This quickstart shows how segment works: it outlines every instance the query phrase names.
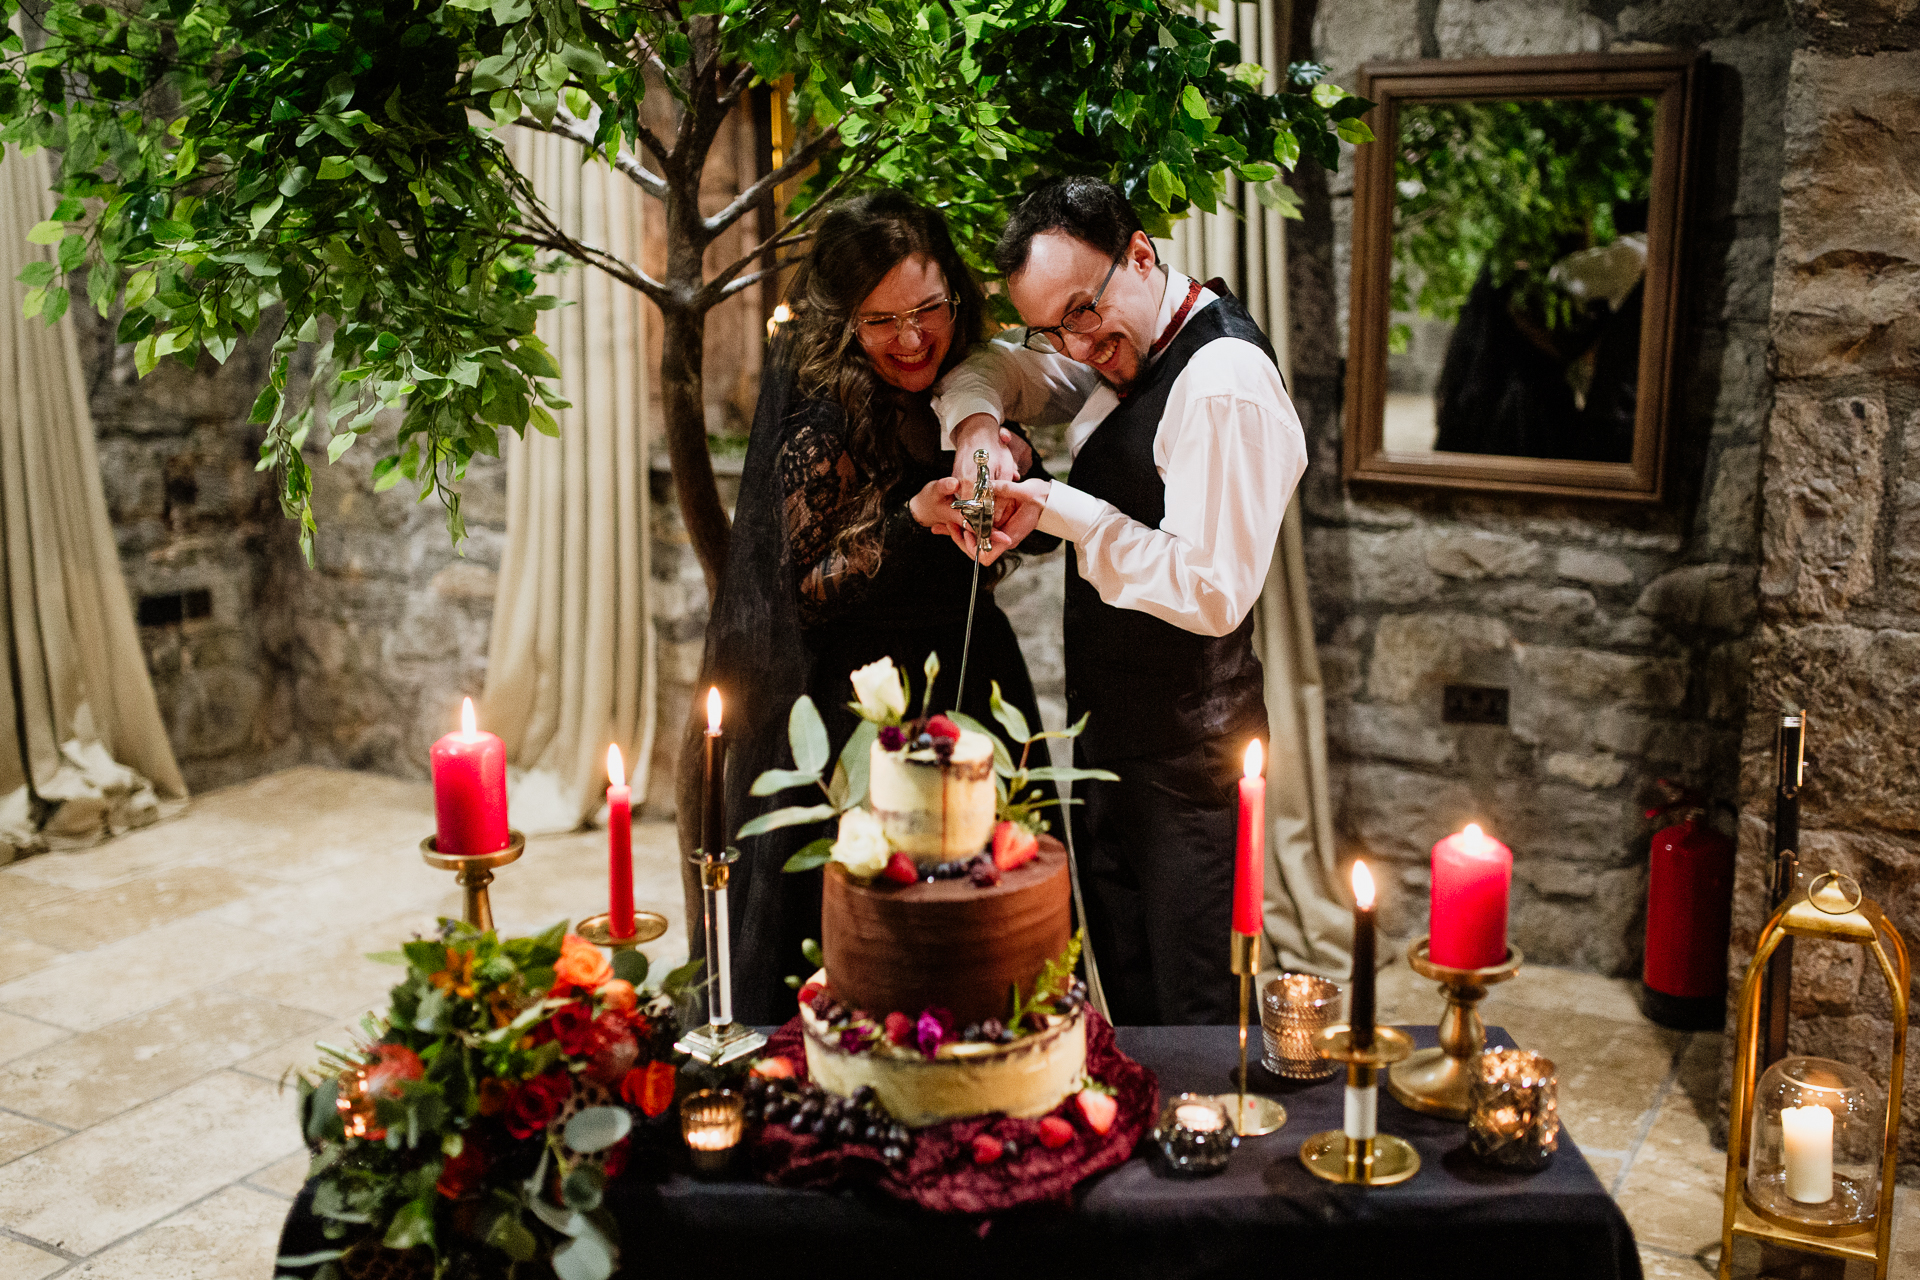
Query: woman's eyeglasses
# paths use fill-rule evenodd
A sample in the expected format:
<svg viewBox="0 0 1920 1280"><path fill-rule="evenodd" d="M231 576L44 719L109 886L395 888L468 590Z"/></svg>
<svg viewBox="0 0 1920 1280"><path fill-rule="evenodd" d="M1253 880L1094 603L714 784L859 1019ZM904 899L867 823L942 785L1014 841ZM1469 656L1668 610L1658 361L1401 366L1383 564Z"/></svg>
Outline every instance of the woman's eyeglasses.
<svg viewBox="0 0 1920 1280"><path fill-rule="evenodd" d="M1066 334L1089 334L1099 327L1101 320L1097 308L1118 266L1124 259L1126 251L1125 247L1115 256L1107 274L1092 300L1067 311L1059 325L1027 329L1023 344L1029 349L1046 353L1066 353Z"/></svg>
<svg viewBox="0 0 1920 1280"><path fill-rule="evenodd" d="M957 296L949 297L906 312L857 316L851 326L864 347L879 347L903 338L908 327L923 335L941 335L951 328L957 312Z"/></svg>

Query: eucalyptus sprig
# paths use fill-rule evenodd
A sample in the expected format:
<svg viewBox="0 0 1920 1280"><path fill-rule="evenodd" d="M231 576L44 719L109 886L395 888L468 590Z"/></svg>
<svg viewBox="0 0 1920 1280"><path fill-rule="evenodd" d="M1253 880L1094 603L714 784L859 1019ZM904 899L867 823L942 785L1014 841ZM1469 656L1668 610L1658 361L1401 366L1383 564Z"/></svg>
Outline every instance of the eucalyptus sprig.
<svg viewBox="0 0 1920 1280"><path fill-rule="evenodd" d="M1082 803L1079 799L1047 795L1035 784L1044 782L1117 781L1119 776L1108 770L1054 765L1029 766L1029 757L1035 744L1048 739L1074 740L1086 729L1089 717L1084 714L1077 723L1064 729L1032 731L1021 709L1005 701L997 681L991 683L990 710L1021 750L1017 763L999 737L971 718L958 713L948 713L958 726L985 734L993 742L997 816L1015 822L1038 834L1050 830L1050 823L1039 815L1040 809Z"/></svg>

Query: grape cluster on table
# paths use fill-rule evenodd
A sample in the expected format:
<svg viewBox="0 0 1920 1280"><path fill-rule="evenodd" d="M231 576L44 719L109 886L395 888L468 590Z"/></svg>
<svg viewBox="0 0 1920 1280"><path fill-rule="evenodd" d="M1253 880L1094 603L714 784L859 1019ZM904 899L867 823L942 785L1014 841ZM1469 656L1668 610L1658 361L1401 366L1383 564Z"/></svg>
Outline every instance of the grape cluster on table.
<svg viewBox="0 0 1920 1280"><path fill-rule="evenodd" d="M797 1136L819 1137L831 1145L858 1143L877 1148L883 1161L892 1166L903 1165L911 1154L913 1139L910 1130L892 1119L878 1102L871 1086L863 1086L850 1098L828 1093L812 1083L753 1076L747 1082L745 1119L750 1123L777 1124L787 1127Z"/></svg>

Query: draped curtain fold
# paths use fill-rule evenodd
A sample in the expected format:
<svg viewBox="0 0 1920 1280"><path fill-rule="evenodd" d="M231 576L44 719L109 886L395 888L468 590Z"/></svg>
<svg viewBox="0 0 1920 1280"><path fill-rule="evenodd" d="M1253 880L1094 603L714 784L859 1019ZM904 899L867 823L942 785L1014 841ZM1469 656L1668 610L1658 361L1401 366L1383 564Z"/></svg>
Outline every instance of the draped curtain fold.
<svg viewBox="0 0 1920 1280"><path fill-rule="evenodd" d="M1265 667L1266 697L1272 731L1268 760L1265 933L1271 957L1280 967L1344 978L1350 969L1351 915L1340 892L1329 789L1323 691L1307 589L1298 494L1288 510L1256 617L1255 644ZM1175 268L1199 280L1222 277L1268 334L1284 374L1289 371L1285 222L1230 176L1219 214L1194 213L1176 226L1171 240L1161 242L1162 256ZM1287 63L1290 4L1285 0L1223 4L1207 17L1268 71L1267 92L1276 91Z"/></svg>
<svg viewBox="0 0 1920 1280"><path fill-rule="evenodd" d="M560 390L572 407L557 411L558 437L531 432L507 446L507 538L497 585L484 698L486 726L502 736L510 753L509 803L516 828L531 834L575 829L605 803L607 745L620 746L637 805L644 800L655 730L656 648L647 600L651 571L647 461L644 299L600 272L577 266L544 282L569 304L542 313L537 330L563 371ZM566 232L628 261L641 258L641 198L631 183L566 140L517 128L505 137L510 155Z"/></svg>
<svg viewBox="0 0 1920 1280"><path fill-rule="evenodd" d="M0 864L46 845L79 846L146 823L186 797L186 789L159 714L108 518L95 439L72 321L64 315L55 326L21 316L22 285L11 284L0 307L0 576L0 637L4 637L7 663L0 690L0 834ZM52 213L47 158L9 150L0 162L0 279L12 282L29 262L53 260L53 249L28 244L27 231Z"/></svg>

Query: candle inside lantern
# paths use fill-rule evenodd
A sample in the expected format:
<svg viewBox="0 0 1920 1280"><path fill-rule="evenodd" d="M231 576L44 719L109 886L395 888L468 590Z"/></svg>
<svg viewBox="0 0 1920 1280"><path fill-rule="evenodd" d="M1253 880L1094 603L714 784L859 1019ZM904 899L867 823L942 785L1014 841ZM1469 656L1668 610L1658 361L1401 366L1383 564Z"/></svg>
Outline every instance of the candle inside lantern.
<svg viewBox="0 0 1920 1280"><path fill-rule="evenodd" d="M1507 956L1506 932L1513 858L1510 848L1486 835L1478 825L1469 823L1461 832L1445 837L1432 847L1429 957L1434 964L1459 970L1499 966Z"/></svg>
<svg viewBox="0 0 1920 1280"><path fill-rule="evenodd" d="M436 850L446 856L473 856L496 852L510 845L506 798L506 751L500 737L477 729L472 699L463 699L460 731L443 736L429 749L436 813Z"/></svg>
<svg viewBox="0 0 1920 1280"><path fill-rule="evenodd" d="M1796 1202L1808 1204L1826 1203L1833 1198L1833 1139L1834 1113L1827 1107L1813 1104L1799 1107L1784 1107L1781 1112L1784 1145L1785 1189L1787 1196Z"/></svg>
<svg viewBox="0 0 1920 1280"><path fill-rule="evenodd" d="M1177 1107L1174 1112L1175 1121L1184 1128L1197 1132L1212 1132L1222 1128L1223 1118L1215 1108L1195 1103L1189 1103Z"/></svg>
<svg viewBox="0 0 1920 1280"><path fill-rule="evenodd" d="M1375 1006L1375 887L1371 876L1363 861L1356 861L1352 874L1352 884L1355 898L1352 984L1352 996L1349 1019L1351 1045L1360 1049L1371 1048L1374 1038Z"/></svg>
<svg viewBox="0 0 1920 1280"><path fill-rule="evenodd" d="M1232 929L1240 934L1257 935L1262 932L1266 781L1263 776L1264 750L1260 739L1254 739L1248 745L1244 759L1244 775L1238 785L1238 824Z"/></svg>
<svg viewBox="0 0 1920 1280"><path fill-rule="evenodd" d="M622 755L616 743L608 747L607 762L609 785L607 789L609 864L609 935L617 940L631 938L635 931L632 878L631 835L631 789L628 783Z"/></svg>

